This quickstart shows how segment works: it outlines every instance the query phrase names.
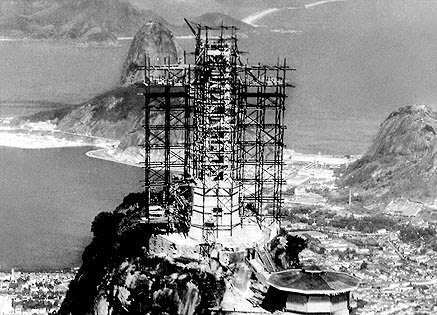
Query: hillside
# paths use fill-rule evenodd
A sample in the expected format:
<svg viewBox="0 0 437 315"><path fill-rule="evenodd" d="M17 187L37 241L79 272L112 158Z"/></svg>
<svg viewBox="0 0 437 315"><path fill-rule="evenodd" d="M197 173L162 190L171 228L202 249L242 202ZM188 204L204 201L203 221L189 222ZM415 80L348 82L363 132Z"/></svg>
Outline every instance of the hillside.
<svg viewBox="0 0 437 315"><path fill-rule="evenodd" d="M151 11L137 9L129 3L123 0L38 0L8 0L0 4L0 35L18 38L23 37L27 38L44 39L86 41L97 41L95 42L114 40L119 37L133 36L146 21L154 21L169 25L164 19Z"/></svg>
<svg viewBox="0 0 437 315"><path fill-rule="evenodd" d="M381 126L370 148L362 158L349 166L339 180L342 187L351 187L355 193L361 196L365 201L372 202L378 201L386 204L394 199L403 198L409 198L427 203L434 202L437 196L437 133L437 113L424 105L414 105L405 107L391 113Z"/></svg>
<svg viewBox="0 0 437 315"><path fill-rule="evenodd" d="M29 0L5 0L0 3L0 36L19 38L62 40L71 40L83 42L90 41L94 42L113 41L120 37L132 37L144 23L151 21L160 23L177 35L187 35L192 33L182 19L187 16L194 22L212 26L218 26L223 24L236 26L243 31L249 31L253 27L223 12L210 12L201 10L202 15L193 18L191 13L200 11L187 9L193 5L189 3L177 3L154 5L150 3L122 0ZM172 24L168 23L156 10L164 14L168 11L172 11L177 7L181 8L176 13L178 17L171 17ZM207 8L223 10L224 6L219 4L211 5ZM190 14L183 14L188 10Z"/></svg>
<svg viewBox="0 0 437 315"><path fill-rule="evenodd" d="M141 82L144 78L142 72L137 73L135 70L137 65L144 65L144 55L145 51L152 58L167 56L173 62L177 61L179 49L170 31L159 23L148 23L140 29L132 42L121 76L121 81L123 85L118 87L77 106L42 112L28 116L16 118L12 123L19 126L31 122L45 122L56 125L56 129L69 133L107 138L121 141L119 145L114 152L110 153L112 158L122 161L138 162L143 161L143 150L139 147L144 144L144 99L142 95L145 91L144 86ZM182 100L173 98L174 105ZM158 120L164 118L151 116L151 119Z"/></svg>
<svg viewBox="0 0 437 315"><path fill-rule="evenodd" d="M187 15L181 15L176 18L172 20L174 25L167 26L175 35L179 36L183 36L192 35L191 29L189 28L184 20L185 18L189 21L195 23L212 27L229 26L236 26L239 30L238 34L244 36L248 35L256 30L256 28L246 23L235 17L231 14L227 14L219 12L211 11L213 12L207 12L199 16L192 16L192 13Z"/></svg>
<svg viewBox="0 0 437 315"><path fill-rule="evenodd" d="M160 23L146 23L136 34L131 44L128 54L124 63L121 75L121 85L128 85L144 80L144 76L142 72L135 71L138 66L144 66L146 55L153 64L162 64L167 63L176 64L183 56L183 50L175 41L171 31Z"/></svg>
<svg viewBox="0 0 437 315"><path fill-rule="evenodd" d="M82 257L83 263L74 280L70 283L68 292L58 313L60 315L76 315L91 314L95 315L148 314L178 314L185 315L202 314L209 308L219 305L222 300L225 289L225 283L223 277L204 270L198 262L189 258L176 260L169 258L163 258L163 249L160 245L155 247L153 241L148 253L151 230L139 220L145 213L144 197L139 194L130 194L124 199L122 204L113 212L102 212L95 217L91 227L94 236L91 244L86 247Z"/></svg>
<svg viewBox="0 0 437 315"><path fill-rule="evenodd" d="M114 159L121 162L140 163L144 161L144 153L141 147L144 143L144 98L142 95L145 91L141 84L134 84L129 86L120 87L98 96L81 105L77 106L48 111L43 112L15 119L12 123L18 126L32 122L44 122L54 124L58 130L68 133L106 138L121 141L116 149L107 151L104 155L108 158ZM151 119L155 120L155 124L164 118L159 116L152 116ZM181 101L177 99L173 99L174 104Z"/></svg>
<svg viewBox="0 0 437 315"><path fill-rule="evenodd" d="M250 25L228 15L217 12L209 12L195 18L191 19L191 21L204 25L207 25L211 27L218 27L222 25L229 26L234 26L243 31L253 30L255 28Z"/></svg>
<svg viewBox="0 0 437 315"><path fill-rule="evenodd" d="M187 17L191 19L196 16L211 12L219 12L233 17L240 20L250 15L270 8L291 7L302 7L306 4L317 2L316 0L272 0L268 1L262 0L202 0L200 6L198 1L192 0L168 0L154 1L132 0L127 0L138 8L152 10L170 21L176 21L172 24L177 24L179 25L183 23L183 17Z"/></svg>

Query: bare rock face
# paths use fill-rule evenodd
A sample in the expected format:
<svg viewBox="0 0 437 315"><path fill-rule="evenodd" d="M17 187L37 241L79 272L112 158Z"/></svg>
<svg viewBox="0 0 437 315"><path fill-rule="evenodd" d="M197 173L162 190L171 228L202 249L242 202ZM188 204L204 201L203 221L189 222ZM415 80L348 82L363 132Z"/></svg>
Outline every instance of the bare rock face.
<svg viewBox="0 0 437 315"><path fill-rule="evenodd" d="M340 181L343 186L351 187L357 192L371 201L383 201L387 203L396 198L410 198L428 203L437 198L437 113L425 105L412 105L400 109L391 113L381 126L368 152L358 161L350 165L342 176Z"/></svg>
<svg viewBox="0 0 437 315"><path fill-rule="evenodd" d="M103 212L97 215L92 224L93 240L86 248L82 257L83 263L75 278L70 284L67 294L58 313L60 315L85 315L162 314L174 314L187 315L206 314L210 308L220 306L226 287L223 275L214 274L208 271L196 260L164 258L146 252L149 246L151 251L156 252L149 240L152 234L150 227L142 224L140 219L146 212L143 193L134 193L125 197L122 204L113 212Z"/></svg>
<svg viewBox="0 0 437 315"><path fill-rule="evenodd" d="M435 139L437 127L437 113L433 111L425 105L411 105L400 109L391 113L387 119L382 123L380 129L369 150L365 155L369 157L374 157L392 155L400 155L405 156L421 154L425 154L433 145Z"/></svg>
<svg viewBox="0 0 437 315"><path fill-rule="evenodd" d="M149 22L141 28L135 36L133 40L123 67L121 78L121 85L130 85L144 80L144 73L141 71L137 71L137 66L144 66L147 57L147 62L153 65L173 64L180 63L182 56L182 50L179 45L175 42L172 32L165 27L161 23L155 22Z"/></svg>

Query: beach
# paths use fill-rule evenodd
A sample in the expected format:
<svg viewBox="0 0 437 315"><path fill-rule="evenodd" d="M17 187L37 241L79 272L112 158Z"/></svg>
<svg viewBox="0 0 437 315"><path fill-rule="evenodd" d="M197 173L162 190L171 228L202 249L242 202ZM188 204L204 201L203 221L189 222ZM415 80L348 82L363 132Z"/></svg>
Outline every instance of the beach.
<svg viewBox="0 0 437 315"><path fill-rule="evenodd" d="M64 139L58 138L54 136L48 136L46 135L42 136L37 134L21 133L0 132L0 146L4 146L16 148L27 149L47 149L52 148L71 147L88 146L91 144L80 141L75 141Z"/></svg>
<svg viewBox="0 0 437 315"><path fill-rule="evenodd" d="M117 149L119 144L118 140L64 132L57 130L51 129L45 126L45 128L21 129L14 129L7 127L0 128L0 146L27 149L44 149L70 147L79 147L92 146L98 148L86 152L86 156L93 158L114 162L136 167L144 167L144 157L140 155L137 151L128 149L123 151ZM293 150L284 150L284 163L301 163L306 164L310 163L338 166L344 164L348 164L360 157L359 155L335 155L313 154L300 153Z"/></svg>
<svg viewBox="0 0 437 315"><path fill-rule="evenodd" d="M117 154L115 149L101 148L103 149L99 149L88 151L86 154L88 157L105 160L123 164L136 167L144 167L144 159L138 159L137 157L131 156L128 155L123 153Z"/></svg>
<svg viewBox="0 0 437 315"><path fill-rule="evenodd" d="M48 149L74 147L87 147L91 146L99 148L86 152L86 156L93 158L114 162L137 167L143 167L142 162L143 159L125 152L120 152L116 150L119 144L118 140L104 138L77 134L64 132L58 130L40 129L16 129L5 127L0 128L0 146L23 149Z"/></svg>

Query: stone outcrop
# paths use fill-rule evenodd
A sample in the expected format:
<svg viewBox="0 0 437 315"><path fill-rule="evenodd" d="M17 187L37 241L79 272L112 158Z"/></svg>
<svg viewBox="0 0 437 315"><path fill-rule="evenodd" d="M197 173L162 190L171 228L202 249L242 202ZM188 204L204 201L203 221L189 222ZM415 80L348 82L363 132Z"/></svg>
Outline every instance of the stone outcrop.
<svg viewBox="0 0 437 315"><path fill-rule="evenodd" d="M144 66L147 57L147 63L153 65L175 64L182 61L183 53L181 48L174 40L172 32L160 23L153 22L149 22L140 29L135 36L132 42L126 59L123 68L121 76L121 85L130 85L137 82L142 82L144 79L144 72L136 70L140 66Z"/></svg>
<svg viewBox="0 0 437 315"><path fill-rule="evenodd" d="M425 105L414 105L401 108L391 113L381 126L370 148L362 158L349 166L340 179L341 186L352 187L355 193L362 195L369 201L380 201L387 203L396 198L409 198L426 202L431 202L436 198L437 192L436 186L437 182L437 113Z"/></svg>
<svg viewBox="0 0 437 315"><path fill-rule="evenodd" d="M125 198L122 204L114 212L103 212L96 216L91 229L94 236L91 244L86 247L82 257L83 263L75 278L70 284L66 297L58 313L60 315L81 315L85 314L96 315L147 314L177 314L186 315L203 314L210 308L220 305L226 288L223 277L216 275L204 270L199 263L191 259L175 259L159 257L151 253L153 248L147 254L148 242L152 233L151 228L142 223L140 218L145 215L144 198L141 194L131 194Z"/></svg>

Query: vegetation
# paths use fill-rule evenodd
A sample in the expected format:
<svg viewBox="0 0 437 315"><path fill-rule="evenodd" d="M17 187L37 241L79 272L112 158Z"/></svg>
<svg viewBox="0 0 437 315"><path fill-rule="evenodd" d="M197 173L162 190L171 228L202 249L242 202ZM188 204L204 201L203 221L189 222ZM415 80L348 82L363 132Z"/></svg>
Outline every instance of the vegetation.
<svg viewBox="0 0 437 315"><path fill-rule="evenodd" d="M91 244L87 246L83 254L83 264L74 280L70 283L69 290L61 308L58 314L91 314L99 298L105 298L110 304L113 309L113 314L124 314L127 307L132 314L148 313L153 314L174 313L181 303L188 303L189 307L193 308L194 314L202 314L209 308L214 306L221 301L225 288L223 279L204 271L192 264L173 263L163 258L154 257L147 254L147 248L150 236L155 232L152 227L143 223L141 218L146 212L143 193L133 193L125 197L122 204L113 212L101 212L95 218L91 227L93 238ZM130 304L122 306L118 296L107 293L116 291L116 287L125 286L127 282L131 283L128 288ZM174 274L180 275L175 279Z"/></svg>
<svg viewBox="0 0 437 315"><path fill-rule="evenodd" d="M30 0L17 0L15 1L3 1L0 13L0 29L4 35L18 37L41 39L91 41L97 42L114 40L119 36L133 36L146 20L165 21L153 13L144 10L140 11L126 1L112 0L74 0L44 0L40 1Z"/></svg>
<svg viewBox="0 0 437 315"><path fill-rule="evenodd" d="M403 223L401 221L385 215L378 215L358 217L353 215L347 216L343 216L337 215L333 212L320 209L313 207L294 207L296 208L284 210L284 218L291 222L298 222L305 223L310 225L315 224L318 226L331 226L340 229L353 230L365 233L375 233L379 230L383 229L394 232L400 232L399 236L402 241L406 243L419 245L424 244L426 248L432 249L437 251L437 233L435 227L422 228ZM363 245L356 240L350 240L354 243L359 246ZM359 207L354 210L360 211Z"/></svg>
<svg viewBox="0 0 437 315"><path fill-rule="evenodd" d="M341 170L341 175L337 185L344 188L344 193L350 189L368 203L380 202L385 204L396 198L411 198L425 202L430 202L436 199L437 194L436 185L437 178L434 169L436 150L437 135L435 131L437 127L437 114L427 106L415 105L402 108L392 113L381 125L380 129L368 151L362 158L348 166L346 170ZM338 196L345 199L347 194L343 193Z"/></svg>
<svg viewBox="0 0 437 315"><path fill-rule="evenodd" d="M281 230L278 236L273 239L270 245L270 251L274 259L273 259L276 266L281 269L296 268L300 268L301 266L299 258L299 253L307 247L307 241L303 238L286 233L285 230Z"/></svg>
<svg viewBox="0 0 437 315"><path fill-rule="evenodd" d="M299 253L302 251L307 247L307 241L304 239L300 237L292 235L287 235L286 240L286 246L285 251L286 257L290 264L292 268L300 268Z"/></svg>
<svg viewBox="0 0 437 315"><path fill-rule="evenodd" d="M436 229L430 228L420 228L412 226L403 226L400 230L400 239L407 243L414 243L412 244L422 243L437 252L437 236Z"/></svg>
<svg viewBox="0 0 437 315"><path fill-rule="evenodd" d="M349 217L336 217L330 222L331 226L344 229L357 230L366 233L374 233L381 229L385 229L390 231L394 231L397 226L397 222L390 218L385 216L376 216L359 218L355 218L353 215Z"/></svg>

